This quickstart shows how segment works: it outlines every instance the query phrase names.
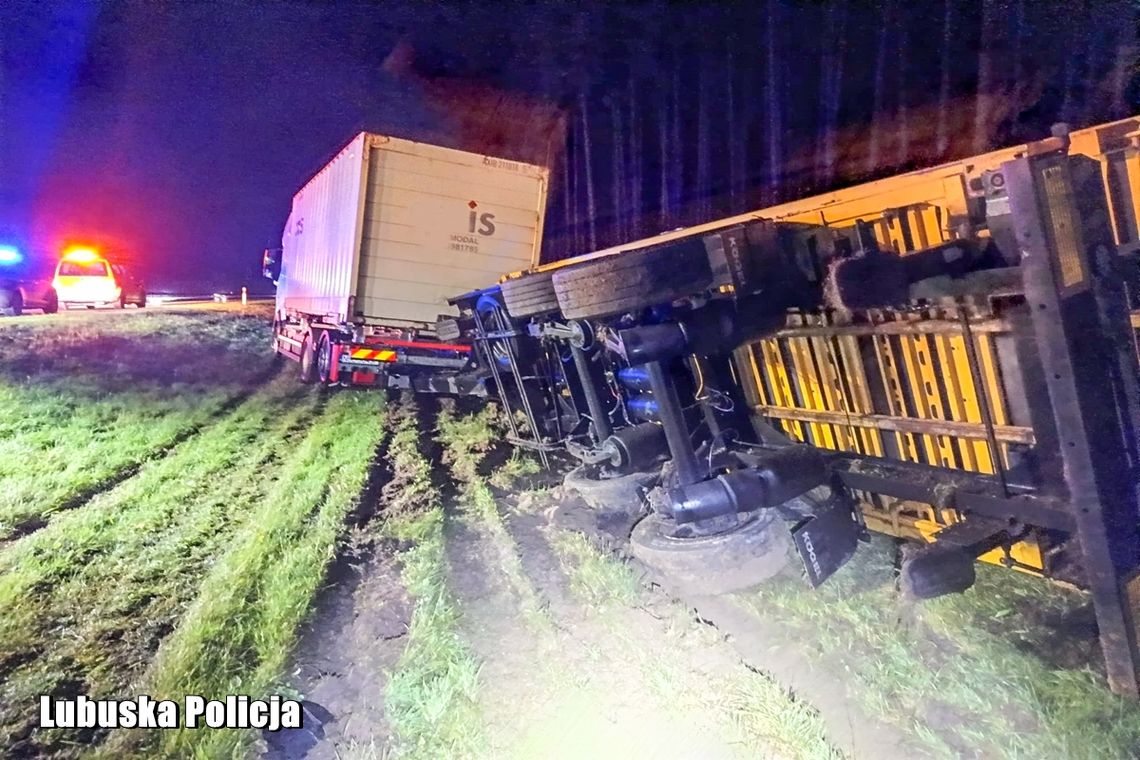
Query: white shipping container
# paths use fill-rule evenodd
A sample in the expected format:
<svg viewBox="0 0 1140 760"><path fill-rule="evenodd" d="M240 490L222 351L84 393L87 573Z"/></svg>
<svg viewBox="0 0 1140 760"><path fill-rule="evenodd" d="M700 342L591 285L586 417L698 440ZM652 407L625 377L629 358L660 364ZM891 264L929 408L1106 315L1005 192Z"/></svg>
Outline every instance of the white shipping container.
<svg viewBox="0 0 1140 760"><path fill-rule="evenodd" d="M279 318L308 314L332 321L401 326L432 325L439 314L454 313L446 298L495 284L502 275L537 265L546 200L548 170L542 167L362 132L296 194L282 238L282 265L275 302Z"/></svg>

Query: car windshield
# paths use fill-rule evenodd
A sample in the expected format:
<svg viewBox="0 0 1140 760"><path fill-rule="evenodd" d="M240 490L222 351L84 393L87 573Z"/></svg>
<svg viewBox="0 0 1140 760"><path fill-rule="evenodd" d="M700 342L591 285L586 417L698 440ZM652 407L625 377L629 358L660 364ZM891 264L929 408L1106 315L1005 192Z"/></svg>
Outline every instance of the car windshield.
<svg viewBox="0 0 1140 760"><path fill-rule="evenodd" d="M59 268L59 276L93 276L103 277L107 276L107 264L103 261L86 262L72 261L61 261Z"/></svg>

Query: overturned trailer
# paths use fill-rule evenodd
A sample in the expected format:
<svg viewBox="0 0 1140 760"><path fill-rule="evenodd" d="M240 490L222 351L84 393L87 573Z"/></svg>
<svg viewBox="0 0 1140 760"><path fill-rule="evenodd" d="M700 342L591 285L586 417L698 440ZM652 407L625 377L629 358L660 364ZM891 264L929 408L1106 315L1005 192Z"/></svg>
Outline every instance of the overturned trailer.
<svg viewBox="0 0 1140 760"><path fill-rule="evenodd" d="M522 234L512 261L471 267L467 254L437 237L468 193L451 192L446 206L410 220L389 212L399 235L415 237L415 260L449 278L461 269L470 275L446 302L430 277L415 290L387 284L396 298L422 293L412 320L361 305L365 279L409 247L376 247L370 213L385 182L424 195L430 171L375 179L349 146L353 233L306 250L307 272L290 255L290 234L304 234L296 201L279 274L271 251L266 266L292 289L278 296L277 350L300 360L305 379L334 383L380 378L386 386L437 392L490 392L509 408L510 442L546 458L557 450L580 461L566 482L597 509L625 515L632 552L680 582L711 592L742 588L772 576L797 554L810 586L820 585L852 556L867 529L923 542L902 567L902 581L921 598L969 588L977 559L1083 586L1092 595L1112 689L1138 696L1140 596L1140 377L1134 322L1140 201L1140 117L1104 125L669 233L543 266L532 266L540 233L546 174L535 167L506 167L535 190L512 194ZM318 282L330 258L343 262L332 300L314 299L288 282ZM497 159L464 156L470 166L497 168ZM365 136L360 148L383 151L386 144ZM366 366L351 360L378 351Z"/></svg>
<svg viewBox="0 0 1140 760"><path fill-rule="evenodd" d="M448 327L456 340L477 346L500 398L512 408L512 442L539 452L568 451L583 463L567 481L600 508L630 508L634 554L703 590L728 590L758 582L779 570L794 547L813 586L823 582L852 555L865 528L927 542L903 565L903 582L922 598L962 590L973 583L975 558L1078 584L1092 595L1112 689L1138 695L1140 596L1140 379L1132 312L1137 284L1137 212L1140 195L1140 119L1130 119L810 199L675 232L520 273L493 287L453 299L462 316Z"/></svg>

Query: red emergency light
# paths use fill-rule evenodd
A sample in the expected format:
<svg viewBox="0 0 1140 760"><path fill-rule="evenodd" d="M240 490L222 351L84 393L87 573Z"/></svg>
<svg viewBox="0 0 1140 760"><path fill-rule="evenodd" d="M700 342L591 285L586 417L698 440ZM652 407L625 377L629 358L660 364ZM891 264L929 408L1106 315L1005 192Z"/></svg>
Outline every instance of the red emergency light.
<svg viewBox="0 0 1140 760"><path fill-rule="evenodd" d="M65 260L83 263L92 262L99 258L98 252L94 248L79 246L73 246L66 250L63 257Z"/></svg>

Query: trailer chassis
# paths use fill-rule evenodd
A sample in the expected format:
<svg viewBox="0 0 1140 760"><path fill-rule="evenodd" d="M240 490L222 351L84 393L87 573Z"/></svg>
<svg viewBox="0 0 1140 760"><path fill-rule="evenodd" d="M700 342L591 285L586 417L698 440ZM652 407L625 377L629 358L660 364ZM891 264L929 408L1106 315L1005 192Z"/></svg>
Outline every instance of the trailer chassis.
<svg viewBox="0 0 1140 760"><path fill-rule="evenodd" d="M1018 302L1007 324L1015 335L1030 425L1015 425L993 419L991 402L983 396L980 421L898 420L868 415L859 423L895 428L898 435L963 436L980 443L995 471L986 474L849 451L830 451L791 439L771 425L763 404L750 403L740 381L719 385L742 408L753 406L755 426L728 434L722 413L703 400L696 423L679 390L686 362L690 371L717 364L742 344L779 331L771 297L754 299L746 281L719 282L717 294L644 322L626 316L570 320L555 314L495 331L476 325L488 357L496 345L509 356L524 339L561 343L573 360L545 383L564 387L588 425L576 434L551 439L535 409L522 407L534 448L557 446L617 474L668 459L648 502L675 539L725 535L755 524L756 516L800 505L792 535L811 585L819 585L851 556L864 526L854 505L859 492L929 505L955 515L903 569L904 583L924 597L962 590L973 582L973 559L997 551L1009 568L1020 567L1010 549L1032 533L1048 534L1073 561L1064 577L1087 588L1093 601L1111 689L1134 698L1140 695L1140 370L1131 316L1140 268L1132 255L1115 245L1102 193L1091 192L1085 181L1098 168L1068 154L1063 139L1041 142L991 175L988 187L992 239L1013 262L1003 288L988 295ZM854 249L832 257L817 306L863 309L915 307L908 299L913 285L949 271L956 278L969 272L971 242L962 241L904 257L882 254L861 234ZM655 415L649 423L621 424L608 413L587 346L599 332L628 368L642 372ZM749 260L744 233L728 230L716 237L737 242L715 248L730 276L772 270ZM970 322L970 298L958 302L959 325L975 386L985 392L972 332L990 330L989 323ZM500 398L525 398L530 367L512 359L510 373L496 373ZM824 412L801 411L805 425L839 424ZM822 486L841 497L803 506L804 498ZM1028 453L1017 463L1008 454L1012 445ZM1041 574L1062 576L1057 567L1046 564Z"/></svg>

